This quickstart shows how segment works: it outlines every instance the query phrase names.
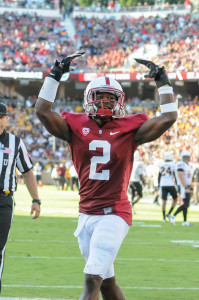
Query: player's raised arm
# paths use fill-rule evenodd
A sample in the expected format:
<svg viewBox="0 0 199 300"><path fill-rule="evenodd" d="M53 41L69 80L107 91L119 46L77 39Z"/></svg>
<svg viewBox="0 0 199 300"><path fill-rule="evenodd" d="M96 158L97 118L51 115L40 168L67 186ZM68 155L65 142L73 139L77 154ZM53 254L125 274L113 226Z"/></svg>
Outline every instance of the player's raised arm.
<svg viewBox="0 0 199 300"><path fill-rule="evenodd" d="M68 72L74 69L70 65L73 59L79 57L85 53L83 51L79 51L71 55L67 56L60 62L56 61L55 64L48 75L45 79L44 83L40 91L37 102L35 107L37 116L42 123L45 127L50 133L58 138L68 141L70 141L70 130L65 120L59 115L51 110L53 102L54 103L59 83L63 74Z"/></svg>
<svg viewBox="0 0 199 300"><path fill-rule="evenodd" d="M156 85L157 85L160 97L160 104L161 112L160 116L154 117L145 122L137 131L135 137L135 141L137 145L143 144L154 140L158 138L167 130L172 126L177 119L177 106L173 94L173 89L167 75L164 67L160 67L152 62L148 60L140 59L134 59L139 63L144 65L149 68L149 73L144 77L154 78Z"/></svg>

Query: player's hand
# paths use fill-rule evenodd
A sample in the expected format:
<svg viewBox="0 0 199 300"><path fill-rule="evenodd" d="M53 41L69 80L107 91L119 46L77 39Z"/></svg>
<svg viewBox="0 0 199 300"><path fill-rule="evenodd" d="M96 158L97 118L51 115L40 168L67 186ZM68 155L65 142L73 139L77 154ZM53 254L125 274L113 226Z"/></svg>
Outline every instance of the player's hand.
<svg viewBox="0 0 199 300"><path fill-rule="evenodd" d="M35 202L36 203L32 203L31 212L30 214L33 215L32 219L34 219L39 218L40 214L40 205L39 204Z"/></svg>
<svg viewBox="0 0 199 300"><path fill-rule="evenodd" d="M76 52L71 55L67 56L63 59L59 65L60 69L61 67L63 71L62 70L63 74L74 70L74 68L70 66L71 63L73 59L74 59L81 56L86 52L84 51L78 51Z"/></svg>
<svg viewBox="0 0 199 300"><path fill-rule="evenodd" d="M162 67L160 67L151 61L143 59L134 58L135 61L141 64L146 66L149 70L148 74L144 75L145 78L154 78L155 81L158 88L164 85L171 85L171 84L165 70L164 66Z"/></svg>
<svg viewBox="0 0 199 300"><path fill-rule="evenodd" d="M71 62L76 58L81 56L86 52L82 51L77 51L71 55L67 56L60 62L56 60L56 61L53 67L48 75L48 77L50 77L54 79L59 82L61 79L62 75L69 72L74 70L74 68L70 66Z"/></svg>

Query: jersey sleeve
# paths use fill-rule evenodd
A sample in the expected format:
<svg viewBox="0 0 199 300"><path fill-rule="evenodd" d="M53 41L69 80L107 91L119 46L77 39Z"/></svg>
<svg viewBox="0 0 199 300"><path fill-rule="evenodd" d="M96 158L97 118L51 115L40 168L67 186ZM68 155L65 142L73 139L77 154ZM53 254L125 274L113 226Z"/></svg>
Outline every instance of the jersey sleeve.
<svg viewBox="0 0 199 300"><path fill-rule="evenodd" d="M62 118L68 123L70 123L71 119L70 115L71 117L71 114L67 111L63 111L61 114Z"/></svg>
<svg viewBox="0 0 199 300"><path fill-rule="evenodd" d="M78 131L79 129L82 125L83 124L89 120L90 120L88 116L86 114L80 113L72 113L67 111L63 111L61 115L64 120L65 120L69 127L72 132Z"/></svg>
<svg viewBox="0 0 199 300"><path fill-rule="evenodd" d="M182 161L178 161L180 162L177 162L176 167L177 172L178 170L181 171L181 170L184 171L184 163Z"/></svg>
<svg viewBox="0 0 199 300"><path fill-rule="evenodd" d="M150 118L146 115L147 114L141 113L137 115L137 118L138 128Z"/></svg>
<svg viewBox="0 0 199 300"><path fill-rule="evenodd" d="M33 165L23 141L20 139L19 147L19 151L17 157L16 164L18 169L21 173L25 173L29 171L29 170L33 168Z"/></svg>
<svg viewBox="0 0 199 300"><path fill-rule="evenodd" d="M147 115L143 113L139 113L141 114L131 115L129 115L124 118L124 121L126 118L127 122L128 130L136 131L140 128L143 123L144 123L149 119Z"/></svg>

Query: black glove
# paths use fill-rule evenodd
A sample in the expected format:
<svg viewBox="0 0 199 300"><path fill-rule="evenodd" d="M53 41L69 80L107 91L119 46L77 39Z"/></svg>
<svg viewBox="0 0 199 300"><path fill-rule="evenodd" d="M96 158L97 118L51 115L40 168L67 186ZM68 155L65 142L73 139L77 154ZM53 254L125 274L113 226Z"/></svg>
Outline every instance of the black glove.
<svg viewBox="0 0 199 300"><path fill-rule="evenodd" d="M73 70L75 69L72 67L70 67L70 65L73 59L77 58L77 57L81 56L86 52L82 51L77 51L79 52L76 52L71 55L67 56L60 62L56 60L56 61L53 67L47 77L51 77L52 78L59 82L60 81L63 74ZM60 68L60 64L64 67L62 68L61 66Z"/></svg>
<svg viewBox="0 0 199 300"><path fill-rule="evenodd" d="M166 73L164 66L163 67L159 67L159 66L155 64L151 61L143 59L140 59L134 58L135 61L139 63L144 65L149 68L149 73L145 75L145 78L154 78L155 81L158 88L159 88L164 85L170 85L171 87L171 83Z"/></svg>

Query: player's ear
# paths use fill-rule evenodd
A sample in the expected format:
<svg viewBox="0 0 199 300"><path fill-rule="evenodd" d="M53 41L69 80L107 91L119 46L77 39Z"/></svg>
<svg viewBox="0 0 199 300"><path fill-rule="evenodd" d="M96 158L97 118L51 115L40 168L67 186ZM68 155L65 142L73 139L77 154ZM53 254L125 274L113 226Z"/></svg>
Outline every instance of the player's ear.
<svg viewBox="0 0 199 300"><path fill-rule="evenodd" d="M9 119L7 115L4 117L6 122L6 126L9 125Z"/></svg>

